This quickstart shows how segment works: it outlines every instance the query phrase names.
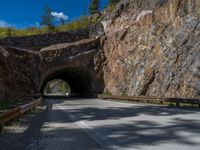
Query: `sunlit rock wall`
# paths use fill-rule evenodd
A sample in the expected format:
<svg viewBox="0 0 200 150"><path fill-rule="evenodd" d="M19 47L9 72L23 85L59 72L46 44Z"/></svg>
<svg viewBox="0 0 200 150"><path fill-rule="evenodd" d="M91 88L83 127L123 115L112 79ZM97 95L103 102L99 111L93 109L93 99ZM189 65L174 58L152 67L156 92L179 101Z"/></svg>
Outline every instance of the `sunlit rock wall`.
<svg viewBox="0 0 200 150"><path fill-rule="evenodd" d="M140 95L155 96L178 97L195 97L200 96L200 15L200 1L196 0L122 0L114 11L108 16L106 16L103 22L106 37L102 38L102 44L107 60L107 64L104 69L105 91L117 95Z"/></svg>

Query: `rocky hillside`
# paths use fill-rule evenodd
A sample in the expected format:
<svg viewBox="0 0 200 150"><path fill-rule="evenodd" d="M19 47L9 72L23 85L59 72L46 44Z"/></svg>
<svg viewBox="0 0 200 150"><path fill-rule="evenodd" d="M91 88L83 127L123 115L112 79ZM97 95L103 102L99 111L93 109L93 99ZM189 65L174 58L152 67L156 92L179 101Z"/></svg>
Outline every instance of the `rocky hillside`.
<svg viewBox="0 0 200 150"><path fill-rule="evenodd" d="M139 95L152 96L179 97L200 97L200 1L190 0L121 0L116 7L111 13L104 11L104 18L101 23L78 31L23 37L11 37L0 40L0 100L5 100L7 96L14 101L15 99L29 96L34 93L41 92L44 86L50 81L54 79L62 79L68 82L71 88L71 93L99 93L103 92L115 95L124 95L135 96Z"/></svg>
<svg viewBox="0 0 200 150"><path fill-rule="evenodd" d="M200 15L200 1L196 0L122 0L111 14L106 16L103 22L104 28L106 35L101 41L107 60L104 70L105 92L120 95L147 95L151 96L182 97L191 97L200 96Z"/></svg>

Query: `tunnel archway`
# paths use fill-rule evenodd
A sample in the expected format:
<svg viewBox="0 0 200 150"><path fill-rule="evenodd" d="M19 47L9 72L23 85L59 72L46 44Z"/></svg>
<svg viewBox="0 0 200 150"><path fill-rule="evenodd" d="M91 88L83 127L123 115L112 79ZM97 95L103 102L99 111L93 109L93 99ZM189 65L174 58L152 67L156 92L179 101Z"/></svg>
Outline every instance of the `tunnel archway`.
<svg viewBox="0 0 200 150"><path fill-rule="evenodd" d="M47 83L55 79L60 79L68 83L70 88L70 95L74 95L93 94L101 93L103 91L104 83L100 81L100 82L95 79L94 78L91 72L85 68L64 68L66 69L62 69L56 70L51 72L46 75L41 83L40 88L40 93L43 93L45 87Z"/></svg>

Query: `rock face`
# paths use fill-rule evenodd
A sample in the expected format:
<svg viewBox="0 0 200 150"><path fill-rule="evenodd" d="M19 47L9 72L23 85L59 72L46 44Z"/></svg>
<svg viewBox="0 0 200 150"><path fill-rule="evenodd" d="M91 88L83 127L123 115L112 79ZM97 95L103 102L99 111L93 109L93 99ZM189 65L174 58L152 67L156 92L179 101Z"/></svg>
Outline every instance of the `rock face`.
<svg viewBox="0 0 200 150"><path fill-rule="evenodd" d="M36 92L42 92L45 85L50 81L56 79L62 79L69 83L70 89L72 93L99 93L104 92L116 95L127 95L134 96L139 95L154 96L177 97L200 97L200 1L188 0L122 0L111 14L107 14L101 24L99 24L77 31L43 35L13 38L0 39L0 98L4 99L8 97L15 99L18 97L24 97Z"/></svg>
<svg viewBox="0 0 200 150"><path fill-rule="evenodd" d="M200 14L200 1L188 0L122 0L114 11L103 22L106 37L102 38L102 44L107 60L107 64L104 69L104 76L106 91L115 94L159 96L174 97L194 97L200 95Z"/></svg>
<svg viewBox="0 0 200 150"><path fill-rule="evenodd" d="M31 51L23 50L18 49L9 47L1 47L0 45L0 94L1 100L4 99L9 99L12 101L23 99L23 97L27 97L31 95L33 93L37 92L37 86L38 80L40 76L40 73L36 71L38 67L39 59L39 55L36 53Z"/></svg>

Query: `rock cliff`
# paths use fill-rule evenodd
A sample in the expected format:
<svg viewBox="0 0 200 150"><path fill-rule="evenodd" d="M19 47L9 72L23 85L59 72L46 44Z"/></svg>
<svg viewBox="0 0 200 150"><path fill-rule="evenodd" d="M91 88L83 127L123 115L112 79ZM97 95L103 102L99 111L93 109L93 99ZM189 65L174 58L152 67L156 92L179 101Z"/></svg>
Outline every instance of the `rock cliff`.
<svg viewBox="0 0 200 150"><path fill-rule="evenodd" d="M104 28L106 35L101 41L107 60L104 69L105 91L117 95L140 95L155 96L178 97L193 97L200 96L200 1L188 0L122 0L117 6L117 7L110 15L106 16L103 22Z"/></svg>
<svg viewBox="0 0 200 150"><path fill-rule="evenodd" d="M200 97L200 1L188 0L121 0L116 7L111 13L106 13L101 23L89 27L78 31L23 37L10 37L0 40L0 99L7 97L14 99L27 96L37 92L41 92L46 83L54 79L62 79L69 83L71 91L75 93L99 93L103 92L115 95L124 95L135 96L139 95L152 96L177 97Z"/></svg>

